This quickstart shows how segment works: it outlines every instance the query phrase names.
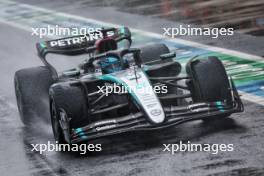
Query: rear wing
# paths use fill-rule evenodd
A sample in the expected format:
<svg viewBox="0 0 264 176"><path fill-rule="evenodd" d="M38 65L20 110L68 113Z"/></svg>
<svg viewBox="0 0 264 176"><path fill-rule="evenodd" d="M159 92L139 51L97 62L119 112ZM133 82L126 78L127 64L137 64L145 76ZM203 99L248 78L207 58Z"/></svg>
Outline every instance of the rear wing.
<svg viewBox="0 0 264 176"><path fill-rule="evenodd" d="M106 38L111 38L118 42L122 40L128 40L130 44L132 43L130 30L126 27L122 27L118 28L103 28L100 30L98 30L88 34L69 37L58 39L46 41L41 42L36 44L38 55L44 64L50 68L55 78L56 76L57 78L57 73L55 69L52 65L48 63L46 59L46 55L49 53L68 55L90 54L94 52L96 48L95 45L96 41Z"/></svg>
<svg viewBox="0 0 264 176"><path fill-rule="evenodd" d="M45 56L49 53L59 54L70 55L77 55L92 52L92 50L86 50L90 47L94 46L95 42L100 39L107 38L105 37L110 37L114 39L118 42L125 39L129 40L131 44L131 34L130 30L126 27L122 27L120 28L109 28L98 30L88 34L69 37L58 39L46 41L41 42L36 44L36 49L37 47L38 54L41 58L45 58Z"/></svg>

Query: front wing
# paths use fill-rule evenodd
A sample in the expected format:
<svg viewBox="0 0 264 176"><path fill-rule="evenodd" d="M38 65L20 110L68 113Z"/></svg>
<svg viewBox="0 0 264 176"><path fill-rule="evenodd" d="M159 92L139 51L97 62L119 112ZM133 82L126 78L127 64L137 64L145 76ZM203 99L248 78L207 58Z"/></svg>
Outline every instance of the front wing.
<svg viewBox="0 0 264 176"><path fill-rule="evenodd" d="M72 129L71 136L71 143L77 143L82 141L86 141L103 137L116 134L133 131L139 131L156 130L174 126L188 121L206 118L215 117L219 117L230 114L243 111L243 105L238 95L239 94L233 94L234 101L232 106L228 105L224 102L219 101L208 103L197 103L186 106L178 106L164 107L164 111L166 116L166 120L161 124L158 125L152 124L145 118L143 113L141 112L136 113L125 116L95 122L80 128Z"/></svg>

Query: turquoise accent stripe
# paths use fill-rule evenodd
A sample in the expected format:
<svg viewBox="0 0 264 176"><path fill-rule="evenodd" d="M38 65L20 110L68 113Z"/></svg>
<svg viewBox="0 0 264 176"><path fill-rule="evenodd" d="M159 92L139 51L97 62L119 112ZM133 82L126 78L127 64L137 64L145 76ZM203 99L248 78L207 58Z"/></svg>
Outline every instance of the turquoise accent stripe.
<svg viewBox="0 0 264 176"><path fill-rule="evenodd" d="M75 128L75 133L78 133L78 136L82 138L83 139L87 139L87 137L84 133L82 129L83 128L77 128L76 130Z"/></svg>
<svg viewBox="0 0 264 176"><path fill-rule="evenodd" d="M216 105L220 112L224 112L225 111L223 107L223 103L221 101L217 101L216 104Z"/></svg>
<svg viewBox="0 0 264 176"><path fill-rule="evenodd" d="M125 34L125 27L123 25L120 29L120 32L123 34Z"/></svg>
<svg viewBox="0 0 264 176"><path fill-rule="evenodd" d="M40 44L41 48L45 48L46 46L46 44L42 42L40 42Z"/></svg>
<svg viewBox="0 0 264 176"><path fill-rule="evenodd" d="M80 128L76 128L78 129L75 129L76 134L77 133L82 132L82 129Z"/></svg>

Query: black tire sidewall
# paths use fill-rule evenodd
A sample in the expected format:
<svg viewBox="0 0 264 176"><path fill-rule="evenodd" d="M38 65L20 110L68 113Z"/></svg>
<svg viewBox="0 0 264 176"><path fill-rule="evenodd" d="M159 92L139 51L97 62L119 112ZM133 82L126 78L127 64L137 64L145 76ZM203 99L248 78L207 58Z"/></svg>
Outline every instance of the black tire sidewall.
<svg viewBox="0 0 264 176"><path fill-rule="evenodd" d="M69 128L77 128L83 125L83 124L87 119L88 108L85 95L82 89L83 88L68 85L67 83L60 83L62 84L57 84L51 87L50 90L50 96L53 97L53 101L54 101L57 108L58 109L63 109L63 110L70 119L69 122L70 120Z"/></svg>
<svg viewBox="0 0 264 176"><path fill-rule="evenodd" d="M59 122L60 118L59 113L60 113L56 104L53 97L51 95L50 98L50 109L51 121L52 129L54 136L55 141L59 143L60 144L64 144L66 143L62 128L60 127Z"/></svg>
<svg viewBox="0 0 264 176"><path fill-rule="evenodd" d="M142 61L142 63L144 63L151 62L156 60L160 60L160 55L169 53L170 51L169 49L165 44L161 43L156 43L152 44L149 44L140 48L141 54L140 52L140 57Z"/></svg>
<svg viewBox="0 0 264 176"><path fill-rule="evenodd" d="M18 109L20 117L22 122L26 125L30 123L33 117L40 116L44 113L49 114L47 113L49 109L48 102L49 98L48 93L49 87L56 81L52 78L52 74L48 67L44 66L40 66L38 67L34 67L20 70L15 73L14 80L15 91L17 102Z"/></svg>

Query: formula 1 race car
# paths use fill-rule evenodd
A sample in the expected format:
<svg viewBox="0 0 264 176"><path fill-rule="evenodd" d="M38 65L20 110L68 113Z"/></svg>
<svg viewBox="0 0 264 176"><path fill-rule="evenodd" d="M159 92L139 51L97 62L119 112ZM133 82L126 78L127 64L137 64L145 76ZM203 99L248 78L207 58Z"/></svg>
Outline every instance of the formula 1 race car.
<svg viewBox="0 0 264 176"><path fill-rule="evenodd" d="M131 40L131 35L128 28L113 29L102 29L103 37L95 40L82 40L74 37L49 41L37 44L38 53L45 66L19 70L15 75L15 87L18 107L22 121L26 123L26 118L45 98L49 98L51 122L55 140L61 143L77 143L115 134L131 131L160 129L173 126L188 121L200 119L207 120L228 117L230 114L243 111L243 105L231 77L228 77L222 62L216 57L212 56L207 58L192 58L186 65L186 73L182 73L182 65L175 59L176 54L170 51L166 45L158 43L154 44L149 44L139 48L130 48ZM45 57L47 53L55 53L73 55L87 53L88 58L76 68L58 74L55 68L47 62ZM119 48L117 43L122 40L129 41L127 47ZM106 33L111 32L111 37ZM123 90L116 92L112 90Z"/></svg>

